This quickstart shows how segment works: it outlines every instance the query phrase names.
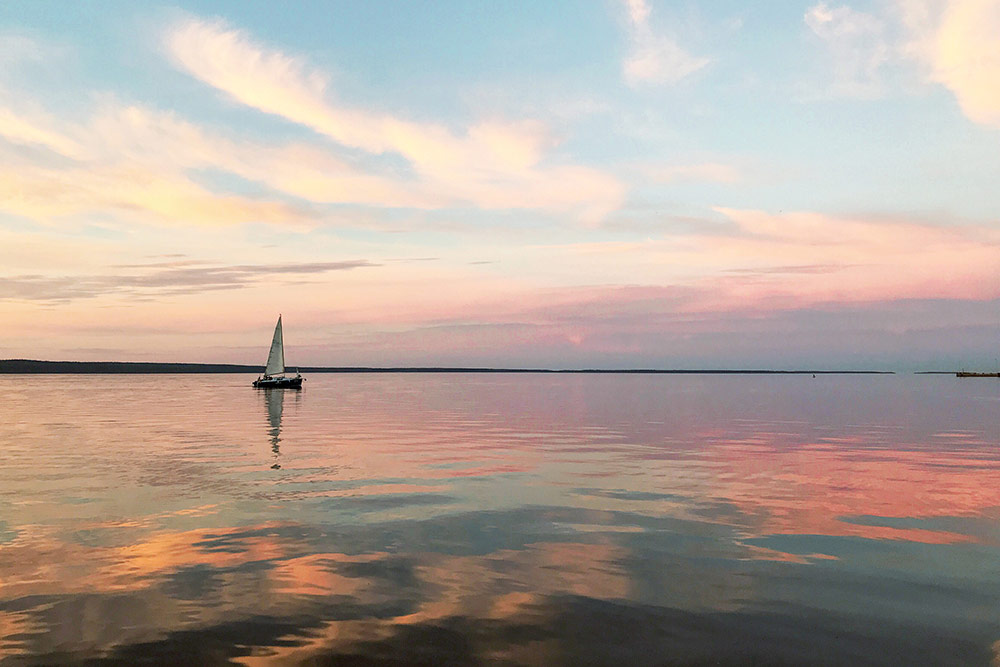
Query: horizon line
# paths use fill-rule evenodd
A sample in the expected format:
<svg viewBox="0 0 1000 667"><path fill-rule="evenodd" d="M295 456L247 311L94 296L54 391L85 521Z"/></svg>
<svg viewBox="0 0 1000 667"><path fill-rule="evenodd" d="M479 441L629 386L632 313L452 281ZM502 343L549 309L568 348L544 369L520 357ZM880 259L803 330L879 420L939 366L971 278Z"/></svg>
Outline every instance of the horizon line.
<svg viewBox="0 0 1000 667"><path fill-rule="evenodd" d="M896 371L872 369L833 370L829 369L697 368L552 368L512 367L447 366L296 366L297 372L316 373L404 373L411 372L444 373L551 373L634 374L896 374ZM0 374L126 374L209 373L214 374L259 372L262 367L258 365L223 363L121 361L60 361L21 359L0 359ZM953 371L922 371L926 373L949 373Z"/></svg>

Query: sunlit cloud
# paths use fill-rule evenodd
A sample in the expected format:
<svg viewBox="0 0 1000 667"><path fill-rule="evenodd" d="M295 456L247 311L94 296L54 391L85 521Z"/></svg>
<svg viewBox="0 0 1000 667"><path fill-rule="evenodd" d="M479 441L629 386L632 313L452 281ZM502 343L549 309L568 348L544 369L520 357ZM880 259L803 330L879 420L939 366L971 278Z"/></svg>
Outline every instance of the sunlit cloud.
<svg viewBox="0 0 1000 667"><path fill-rule="evenodd" d="M235 139L218 132L211 132L171 113L133 105L127 106L108 104L95 117L86 132L90 138L89 149L96 155L111 159L115 157L149 165L166 163L181 169L219 169L288 194L317 203L343 203L424 208L442 204L442 200L423 193L412 183L405 180L368 173L317 147L302 143L276 145Z"/></svg>
<svg viewBox="0 0 1000 667"><path fill-rule="evenodd" d="M974 122L1000 127L1000 44L996 38L1000 31L1000 6L993 0L895 0L878 11L864 12L847 5L833 5L820 1L804 14L804 23L828 48L833 63L834 77L832 92L848 96L873 97L886 93L889 66L899 68L905 63L918 66L926 82L943 85L954 95L964 114Z"/></svg>
<svg viewBox="0 0 1000 667"><path fill-rule="evenodd" d="M651 9L647 0L624 0L628 23L630 47L630 51L623 64L623 71L626 82L632 86L644 84L670 84L675 83L703 68L711 62L708 58L693 56L686 51L671 37L656 31L650 24Z"/></svg>
<svg viewBox="0 0 1000 667"><path fill-rule="evenodd" d="M325 115L322 123L311 115L300 116L284 107L279 111L297 122L308 124L348 146L378 153L389 151L405 156L417 173L385 172L345 161L329 147L306 142L278 144L241 139L197 125L171 112L120 102L106 94L89 119L58 117L26 97L9 92L3 96L18 105L0 106L0 137L10 146L25 146L46 151L51 155L15 155L9 152L7 177L0 187L0 210L44 222L77 215L110 213L120 218L158 224L218 225L256 222L305 228L330 220L317 210L273 199L217 192L194 179L192 171L207 169L228 172L282 194L320 204L339 204L426 209L457 207L528 208L569 215L595 222L619 205L625 189L614 177L584 166L551 163L548 150L555 144L546 126L532 121L478 123L460 137L440 126L414 123L360 111L347 111L345 129L336 131L329 120L342 111L320 99L326 80L300 63L279 54L257 50L235 32L214 32L194 21L187 28L202 26L210 47L225 47L214 61L220 70L206 73L210 83L226 72L243 70L228 58L245 59L247 77L228 82L242 92L250 80L291 87L271 97L293 103L309 100Z"/></svg>
<svg viewBox="0 0 1000 667"><path fill-rule="evenodd" d="M58 154L69 157L78 157L81 153L81 148L76 141L62 133L56 127L59 123L43 111L37 108L33 109L31 114L18 113L8 108L0 107L0 136L15 144L41 146L49 149Z"/></svg>
<svg viewBox="0 0 1000 667"><path fill-rule="evenodd" d="M429 206L443 207L473 205L491 209L528 208L569 212L595 222L620 205L625 189L613 176L585 166L553 163L547 151L555 143L547 128L536 122L481 122L458 134L442 125L410 121L395 116L336 104L328 90L328 77L299 58L260 45L248 35L221 22L189 19L168 30L165 41L169 54L180 68L245 105L304 125L342 145L377 155L391 153L403 157L412 169Z"/></svg>
<svg viewBox="0 0 1000 667"><path fill-rule="evenodd" d="M57 219L85 215L113 215L123 219L170 225L222 225L256 222L307 227L314 224L316 216L304 207L262 198L215 192L187 176L186 169L237 164L253 155L199 140L198 132L176 132L176 127L164 122L144 134L135 132L126 122L109 123L106 117L97 117L87 125L57 118L37 106L22 102L21 109L0 108L0 139L0 151L5 163L0 169L0 211L51 223ZM49 155L19 155L10 150L12 144L46 149ZM127 108L119 115L129 117Z"/></svg>
<svg viewBox="0 0 1000 667"><path fill-rule="evenodd" d="M1000 126L1000 40L996 39L1000 31L1000 4L992 0L897 0L905 23L910 30L910 40L907 46L910 54L925 64L930 80L945 86L954 94L964 113L973 121L994 126Z"/></svg>
<svg viewBox="0 0 1000 667"><path fill-rule="evenodd" d="M49 219L77 214L117 212L127 215L139 214L150 217L153 221L174 224L206 224L211 225L259 222L282 224L307 222L309 218L304 212L284 203L253 199L246 197L215 194L185 177L133 167L122 166L113 168L56 170L37 168L0 169L0 207L8 212L34 219Z"/></svg>

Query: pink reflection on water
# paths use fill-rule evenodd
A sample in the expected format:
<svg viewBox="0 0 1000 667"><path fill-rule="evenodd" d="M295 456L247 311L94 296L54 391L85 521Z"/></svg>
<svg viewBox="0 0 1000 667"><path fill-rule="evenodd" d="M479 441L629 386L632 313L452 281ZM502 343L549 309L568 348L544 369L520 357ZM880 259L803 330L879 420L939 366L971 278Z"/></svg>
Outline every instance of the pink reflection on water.
<svg viewBox="0 0 1000 667"><path fill-rule="evenodd" d="M748 445L742 442L719 443L706 454L714 469L711 495L736 504L744 514L758 518L751 529L760 534L796 534L864 537L879 540L905 540L936 545L979 540L978 536L941 530L860 524L844 520L856 517L875 517L885 519L932 519L938 517L975 517L996 515L1000 502L1000 461L979 451L882 450L870 448L868 440L861 437L839 438L836 444L808 443L792 447L784 446Z"/></svg>

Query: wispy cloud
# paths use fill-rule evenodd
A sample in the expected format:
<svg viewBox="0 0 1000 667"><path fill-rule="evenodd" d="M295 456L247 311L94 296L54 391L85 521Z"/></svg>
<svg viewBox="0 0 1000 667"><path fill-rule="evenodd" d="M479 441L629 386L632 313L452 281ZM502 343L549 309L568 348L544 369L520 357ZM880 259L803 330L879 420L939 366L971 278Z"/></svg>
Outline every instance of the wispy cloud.
<svg viewBox="0 0 1000 667"><path fill-rule="evenodd" d="M614 176L592 168L560 162L551 152L555 142L547 127L534 121L481 122L458 134L435 124L416 123L374 112L341 108L326 99L326 78L300 60L256 45L248 36L219 24L189 20L167 36L172 56L195 75L251 106L308 126L344 146L377 156L386 152L405 158L407 168L384 168L385 160L345 160L342 149L316 141L278 144L238 138L231 127L221 131L196 125L175 113L117 101L113 95L103 95L88 119L77 110L72 118L49 112L26 95L0 90L0 210L47 223L84 215L110 215L124 220L164 225L219 225L255 222L304 228L335 220L314 204L341 204L422 209L464 208L533 209L595 222L620 205L626 189ZM223 192L201 176L204 170L233 174L258 186L259 195Z"/></svg>
<svg viewBox="0 0 1000 667"><path fill-rule="evenodd" d="M286 202L214 192L195 182L188 174L209 168L234 174L268 188L315 203L353 203L369 205L427 207L436 203L404 180L368 174L322 150L303 144L267 145L230 138L223 133L212 133L171 113L133 105L121 105L108 98L91 118L84 122L56 118L38 106L22 102L19 109L0 108L0 138L10 143L46 149L63 161L41 156L36 159L7 159L8 182L0 187L8 196L0 201L0 209L37 219L108 207L120 214L146 214L156 220L173 223L222 224L252 221L307 226L322 219L316 212Z"/></svg>
<svg viewBox="0 0 1000 667"><path fill-rule="evenodd" d="M823 1L809 9L804 16L804 22L815 35L824 42L830 52L833 64L834 79L830 92L839 95L862 97L878 96L883 93L882 69L891 60L893 49L888 40L886 25L878 16L856 10L846 5L833 7Z"/></svg>
<svg viewBox="0 0 1000 667"><path fill-rule="evenodd" d="M107 295L124 295L141 298L203 293L212 291L242 289L258 284L263 280L283 277L318 275L334 271L379 266L367 260L273 264L257 264L214 266L194 266L205 262L192 261L160 262L143 265L122 265L115 268L152 270L113 274L54 276L31 274L0 277L0 300L15 300L49 302L65 302Z"/></svg>
<svg viewBox="0 0 1000 667"><path fill-rule="evenodd" d="M34 61L43 59L47 49L36 39L24 33L3 29L0 33L0 64L7 64L22 61Z"/></svg>
<svg viewBox="0 0 1000 667"><path fill-rule="evenodd" d="M94 116L88 123L59 118L24 98L16 106L0 106L0 210L47 223L62 217L84 214L113 215L126 219L173 225L221 225L248 222L260 222L303 227L314 224L318 216L304 206L266 198L217 192L197 182L189 175L192 170L208 167L224 168L239 165L268 165L268 160L255 161L253 151L223 140L211 141L195 127L175 120L171 114L157 114L132 107L114 107ZM17 146L33 147L34 152L16 151Z"/></svg>
<svg viewBox="0 0 1000 667"><path fill-rule="evenodd" d="M655 30L650 23L651 9L647 0L623 0L627 16L630 46L630 51L623 64L623 71L626 82L633 86L645 84L669 84L678 82L709 64L711 59L692 55L683 49L674 38Z"/></svg>
<svg viewBox="0 0 1000 667"><path fill-rule="evenodd" d="M0 209L34 219L47 219L84 213L117 213L142 216L161 223L210 225L261 222L280 224L307 224L311 218L304 210L281 202L261 200L240 196L216 194L181 175L122 165L124 166L63 169L58 170L38 167L0 168Z"/></svg>
<svg viewBox="0 0 1000 667"><path fill-rule="evenodd" d="M810 265L796 265L778 266L755 268L743 268L729 269L728 272L732 273L748 275L764 275L825 274L829 274L837 272L850 267L850 265L834 264L814 264Z"/></svg>
<svg viewBox="0 0 1000 667"><path fill-rule="evenodd" d="M22 106L28 107L20 112L7 107L0 106L0 137L16 144L38 146L46 148L60 155L73 158L80 156L82 150L77 141L58 129L60 122L36 105L26 105L22 100Z"/></svg>
<svg viewBox="0 0 1000 667"><path fill-rule="evenodd" d="M559 163L550 152L555 139L544 125L528 120L512 122L483 121L457 133L442 125L415 122L391 115L337 104L328 90L328 77L301 59L261 45L250 36L219 21L189 19L174 26L166 35L166 49L180 68L245 105L310 128L339 144L375 155L394 154L404 158L415 176L415 188L426 207L475 206L491 209L524 208L569 212L594 221L620 205L625 189L612 175L584 166Z"/></svg>
<svg viewBox="0 0 1000 667"><path fill-rule="evenodd" d="M167 163L181 169L219 169L288 194L316 203L341 203L424 208L442 204L441 200L421 191L412 181L397 176L368 173L321 148L303 143L276 145L232 138L225 133L208 131L171 113L134 105L124 106L107 104L84 131L90 139L88 146L92 153L102 159L118 158L146 165Z"/></svg>

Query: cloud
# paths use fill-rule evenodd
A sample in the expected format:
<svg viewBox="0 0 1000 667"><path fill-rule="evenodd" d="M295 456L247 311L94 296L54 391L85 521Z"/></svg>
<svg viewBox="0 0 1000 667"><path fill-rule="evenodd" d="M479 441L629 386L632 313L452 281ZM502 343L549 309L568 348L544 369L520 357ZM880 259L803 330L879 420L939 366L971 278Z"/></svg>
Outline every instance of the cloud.
<svg viewBox="0 0 1000 667"><path fill-rule="evenodd" d="M833 216L812 212L777 213L717 207L716 211L733 225L729 234L696 234L635 242L574 244L557 249L584 255L592 274L622 278L621 266L628 266L628 273L656 276L665 283L700 287L704 297L690 303L690 309L707 311L749 306L765 310L796 307L823 302L853 302L905 298L986 299L1000 297L1000 232L988 226L935 225L918 222ZM823 271L787 271L788 267L823 267Z"/></svg>
<svg viewBox="0 0 1000 667"><path fill-rule="evenodd" d="M50 276L31 274L0 277L0 300L13 300L51 302L65 302L107 295L121 294L142 298L248 288L267 278L316 275L337 271L379 266L367 260L327 262L214 266L194 266L205 262L192 261L160 262L141 265L122 265L114 268L154 270L117 274Z"/></svg>
<svg viewBox="0 0 1000 667"><path fill-rule="evenodd" d="M151 166L165 162L179 169L219 169L288 194L317 203L351 203L371 205L425 208L443 205L443 200L424 193L413 183L405 179L367 173L324 150L307 144L295 143L276 146L236 140L218 132L209 132L170 113L133 105L126 106L107 104L84 131L89 137L88 148L95 157L104 160L120 159Z"/></svg>
<svg viewBox="0 0 1000 667"><path fill-rule="evenodd" d="M374 327L457 326L492 324L546 326L575 337L573 317L592 320L634 318L637 327L672 319L713 318L722 313L740 312L747 317L829 303L851 304L902 299L1000 299L1000 232L986 225L951 225L861 216L834 216L806 211L779 213L758 210L718 208L718 216L726 221L708 230L628 242L562 243L520 247L515 256L499 255L505 269L499 281L483 270L465 274L447 269L421 272L419 284L412 278L403 294L391 284L365 286L365 300L349 299L338 308L338 322ZM584 267L587 284L575 287L555 286L539 287L538 282L519 278L517 267L530 266Z"/></svg>
<svg viewBox="0 0 1000 667"><path fill-rule="evenodd" d="M528 120L516 122L483 121L457 133L441 125L411 121L388 114L335 104L328 90L328 77L299 58L259 45L250 36L219 21L187 19L166 32L165 43L169 55L180 68L245 105L307 127L345 147L360 150L375 156L390 154L404 158L415 179L414 189L423 197L426 208L477 206L492 209L523 208L573 213L586 220L598 220L621 204L625 188L611 175L585 166L553 163L549 150L555 142L545 125Z"/></svg>
<svg viewBox="0 0 1000 667"><path fill-rule="evenodd" d="M965 115L975 122L1000 127L1000 8L1000 4L993 0L948 0L944 2L898 0L904 21L910 30L909 52L927 66L929 79L946 87L954 94Z"/></svg>
<svg viewBox="0 0 1000 667"><path fill-rule="evenodd" d="M798 265L778 266L758 268L750 268L730 269L729 272L738 274L753 275L782 274L784 275L793 274L827 274L834 273L846 267L844 265L830 264L814 264L812 265Z"/></svg>
<svg viewBox="0 0 1000 667"><path fill-rule="evenodd" d="M269 199L215 192L190 178L188 171L213 167L246 173L250 168L236 169L238 165L259 165L261 153L221 139L214 141L190 125L174 120L171 114L156 115L130 106L99 114L85 124L57 118L24 99L16 110L10 107L0 108L0 211L50 223L58 218L88 214L106 214L160 224L217 225L258 222L305 227L314 225L318 216L307 208ZM252 169L265 169L275 161L263 160L263 166ZM146 118L146 124L139 129L137 118ZM17 150L17 146L29 146L33 151Z"/></svg>
<svg viewBox="0 0 1000 667"><path fill-rule="evenodd" d="M6 64L18 62L42 60L47 50L51 49L51 45L44 45L32 36L19 32L6 30L8 31L0 31L0 63Z"/></svg>
<svg viewBox="0 0 1000 667"><path fill-rule="evenodd" d="M711 61L707 58L693 56L687 52L672 38L654 31L650 24L651 11L647 0L624 0L629 26L630 52L623 63L623 72L627 83L631 86L646 84L671 84L679 81L708 65Z"/></svg>
<svg viewBox="0 0 1000 667"><path fill-rule="evenodd" d="M0 208L8 212L34 219L48 219L85 213L106 213L139 214L158 222L209 225L255 222L308 224L310 218L304 210L283 203L238 196L215 194L183 176L148 170L141 167L116 166L57 170L41 168L0 168Z"/></svg>
<svg viewBox="0 0 1000 667"><path fill-rule="evenodd" d="M347 204L432 210L448 208L534 209L596 222L621 204L625 188L616 178L592 168L555 161L549 151L555 143L547 127L534 121L480 122L457 134L439 125L412 122L362 110L343 109L325 101L326 78L299 60L255 46L244 34L217 24L190 21L169 35L176 56L212 85L227 86L243 102L309 126L347 148L368 152L371 159L344 159L343 150L319 142L265 143L238 138L232 129L205 129L170 112L119 102L110 94L102 97L90 118L70 118L52 114L26 96L0 89L0 210L50 224L60 219L105 214L122 220L158 224L216 225L255 222L306 228L331 219L320 207L287 202L289 197L317 204ZM255 184L260 196L221 192L210 176L215 172L228 173ZM378 158L384 152L403 157L407 164L401 169ZM198 53L196 63L183 60L184 46Z"/></svg>
<svg viewBox="0 0 1000 667"><path fill-rule="evenodd" d="M883 87L880 70L892 59L893 51L886 34L886 27L883 21L875 15L855 10L848 6L832 7L822 1L808 10L804 16L804 21L811 31L825 43L832 56L834 68L833 92L842 95L869 97L881 94Z"/></svg>
<svg viewBox="0 0 1000 667"><path fill-rule="evenodd" d="M1000 127L1000 15L1000 4L993 0L893 0L877 13L862 12L845 5L833 6L821 1L804 14L804 23L827 47L833 60L834 72L833 93L871 98L884 92L891 67L901 74L901 64L917 65L925 82L942 85L952 92L966 117L978 123Z"/></svg>
<svg viewBox="0 0 1000 667"><path fill-rule="evenodd" d="M15 144L39 146L46 148L58 154L71 158L80 156L81 149L77 142L57 129L59 123L48 114L36 106L27 112L16 112L12 109L0 107L0 136Z"/></svg>

